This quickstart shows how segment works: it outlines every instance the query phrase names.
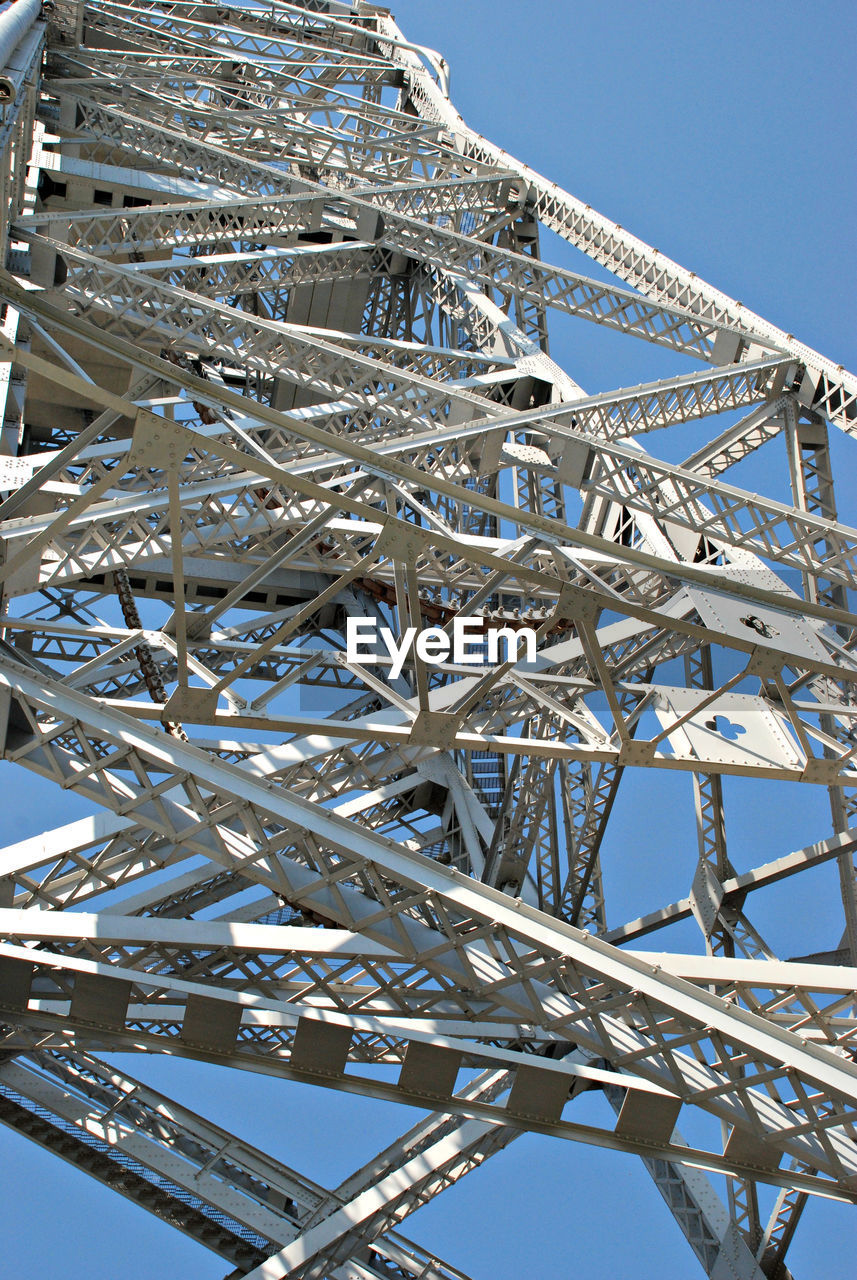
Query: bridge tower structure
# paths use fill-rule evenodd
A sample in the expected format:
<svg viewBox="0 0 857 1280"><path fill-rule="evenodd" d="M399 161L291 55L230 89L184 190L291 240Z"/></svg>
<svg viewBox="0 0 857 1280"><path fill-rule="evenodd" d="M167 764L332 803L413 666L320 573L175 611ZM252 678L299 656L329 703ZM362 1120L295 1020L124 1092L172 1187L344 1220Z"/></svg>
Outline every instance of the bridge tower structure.
<svg viewBox="0 0 857 1280"><path fill-rule="evenodd" d="M0 854L0 1121L208 1247L232 1279L461 1280L463 1271L411 1237L407 1217L528 1132L566 1145L570 1161L597 1147L638 1157L704 1273L714 1280L788 1280L788 1249L810 1196L857 1200L857 880L857 618L850 611L857 533L840 518L828 433L857 430L857 379L472 131L452 105L445 59L407 39L387 10L361 0L206 4L185 0L16 0L0 14L0 587L0 741L5 811L24 810ZM154 1053L227 1067L236 1097L264 1073L289 1097L295 1081L419 1109L421 1118L337 1187L327 1187L144 1081ZM590 395L550 354L549 331L591 325L651 343L673 374L628 387L617 352L615 389ZM786 798L818 817L810 837L759 853L747 817ZM539 239L589 255L598 279L544 257ZM809 947L794 926L804 901L825 911Z"/></svg>

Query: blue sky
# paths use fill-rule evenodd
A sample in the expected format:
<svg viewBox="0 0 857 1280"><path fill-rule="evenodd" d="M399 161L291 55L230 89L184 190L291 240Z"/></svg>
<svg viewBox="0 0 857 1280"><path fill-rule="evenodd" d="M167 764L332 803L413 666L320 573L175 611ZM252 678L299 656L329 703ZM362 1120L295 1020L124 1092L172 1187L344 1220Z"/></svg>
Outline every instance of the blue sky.
<svg viewBox="0 0 857 1280"><path fill-rule="evenodd" d="M471 126L811 346L852 368L857 364L853 326L855 191L852 173L855 149L851 73L857 24L853 8L841 3L634 3L579 4L496 0L401 0L393 9L408 37L442 50L452 66L452 97ZM406 1231L479 1280L514 1280L533 1273L535 1253L542 1273L588 1280L616 1274L646 1280L702 1274L642 1167L633 1158L526 1136L408 1222ZM5 1129L0 1132L7 1182L0 1211L10 1274L59 1272L70 1280L167 1280L188 1275L217 1280L229 1265ZM273 1080L241 1078L178 1061L133 1059L125 1066L318 1179L336 1183L411 1124L413 1112ZM789 1261L797 1280L843 1274L854 1232L853 1212L817 1199L808 1206ZM736 786L743 835L763 861L818 835L822 809L790 789L765 814ZM657 350L636 344L620 366L569 331L554 353L588 391L667 375ZM623 875L638 880L657 878L657 852L669 831L652 823ZM811 920L786 915L798 935L833 942L837 926L820 915ZM618 815L629 832L634 814ZM849 458L836 440L837 457Z"/></svg>

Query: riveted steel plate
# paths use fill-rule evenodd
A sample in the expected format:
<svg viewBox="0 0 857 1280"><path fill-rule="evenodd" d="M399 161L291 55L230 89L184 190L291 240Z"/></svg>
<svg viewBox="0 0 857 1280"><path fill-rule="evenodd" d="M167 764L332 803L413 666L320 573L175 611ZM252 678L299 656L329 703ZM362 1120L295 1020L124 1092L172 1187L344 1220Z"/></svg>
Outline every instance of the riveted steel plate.
<svg viewBox="0 0 857 1280"><path fill-rule="evenodd" d="M830 660L830 654L824 645L812 620L791 613L714 590L688 586L687 592L704 624L712 630L800 659L825 662Z"/></svg>
<svg viewBox="0 0 857 1280"><path fill-rule="evenodd" d="M804 757L787 731L781 718L763 699L752 695L729 693L721 695L712 703L705 703L711 694L704 690L664 687L655 693L653 708L663 728L667 728L690 711L690 718L668 735L668 743L677 757L704 760L750 768L793 769L804 767Z"/></svg>

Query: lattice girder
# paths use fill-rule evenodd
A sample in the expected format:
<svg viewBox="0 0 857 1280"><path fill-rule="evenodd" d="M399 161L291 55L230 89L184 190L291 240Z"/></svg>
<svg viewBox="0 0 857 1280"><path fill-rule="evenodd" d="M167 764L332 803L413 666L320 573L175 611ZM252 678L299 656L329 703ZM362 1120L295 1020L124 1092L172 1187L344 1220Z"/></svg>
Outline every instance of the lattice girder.
<svg viewBox="0 0 857 1280"><path fill-rule="evenodd" d="M330 0L216 7L180 0L59 0L49 13L15 0L26 29L7 53L18 106L2 108L7 252L0 275L5 410L0 467L0 747L6 762L81 806L41 834L26 828L0 852L0 1120L167 1220L256 1280L461 1276L449 1263L398 1235L397 1223L526 1132L638 1155L708 1276L786 1277L785 1256L809 1196L857 1201L857 937L854 530L836 487L825 421L854 434L857 380L472 132L450 104L444 59L407 41L385 9ZM223 1064L242 1090L257 1072L424 1109L429 1117L331 1192L93 1056L127 1051ZM797 958L788 931L755 924L757 893L806 882L836 861L845 918L824 952ZM834 826L773 856L746 840L730 809L732 779L752 782L762 806L785 781L829 804ZM563 326L641 338L677 371L630 387L620 363L608 389L588 395L555 358ZM660 906L622 889L623 859L636 853L620 814L630 802L642 823L666 786L683 783L688 819L662 853L676 888ZM387 628L391 645L430 627L447 638L472 619L479 662L390 648L355 657L346 641L355 618ZM539 228L554 232L620 280L607 285L542 252ZM728 1176L728 1204L721 1203L706 1173ZM523 630L534 634L535 659L514 648ZM738 463L763 489L732 482Z"/></svg>

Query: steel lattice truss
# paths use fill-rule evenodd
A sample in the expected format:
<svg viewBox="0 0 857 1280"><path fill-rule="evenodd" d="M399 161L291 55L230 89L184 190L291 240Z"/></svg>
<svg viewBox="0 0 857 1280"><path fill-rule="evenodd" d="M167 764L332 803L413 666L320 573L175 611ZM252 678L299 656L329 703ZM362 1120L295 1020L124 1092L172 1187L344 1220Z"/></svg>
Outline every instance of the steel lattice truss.
<svg viewBox="0 0 857 1280"><path fill-rule="evenodd" d="M156 2L17 2L0 17L4 227L2 354L0 737L5 758L83 799L91 813L0 852L0 1119L185 1231L251 1277L460 1277L399 1232L408 1214L527 1130L639 1155L708 1276L787 1277L785 1255L809 1195L856 1200L857 738L854 586L857 531L839 522L826 432L857 428L857 381L473 133L450 105L443 59L408 42L383 8L321 0L241 6ZM333 1192L99 1059L126 1050L176 1054L233 1067L237 1091L254 1071L421 1107L428 1117ZM683 771L699 834L672 901L631 921L607 915L601 865L632 854L608 838L614 798L630 789L644 815L654 770ZM347 660L346 620L369 616L396 632L467 616L538 631L538 661L473 667ZM676 377L590 397L547 354L550 311L641 338L676 356ZM832 821L813 843L760 865L724 820L724 774L754 779L760 806L780 779L829 792ZM831 955L789 961L753 926L753 895L829 861L837 862L843 906L830 904ZM735 484L729 470L759 449L787 458L791 491L769 499ZM613 272L610 286L541 259L542 226ZM686 423L706 418L709 442L678 465L658 459L640 438L664 430L677 457ZM675 950L668 928L692 915L699 927L694 954ZM727 1174L729 1201L722 1204L707 1174Z"/></svg>

